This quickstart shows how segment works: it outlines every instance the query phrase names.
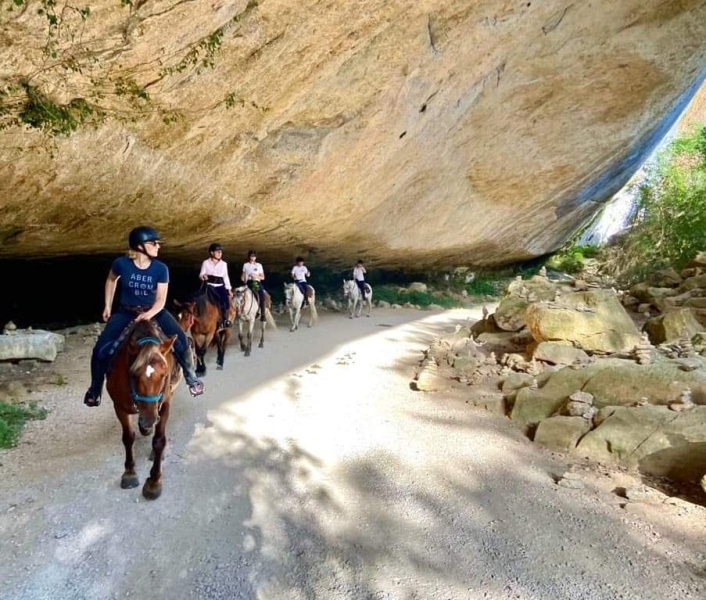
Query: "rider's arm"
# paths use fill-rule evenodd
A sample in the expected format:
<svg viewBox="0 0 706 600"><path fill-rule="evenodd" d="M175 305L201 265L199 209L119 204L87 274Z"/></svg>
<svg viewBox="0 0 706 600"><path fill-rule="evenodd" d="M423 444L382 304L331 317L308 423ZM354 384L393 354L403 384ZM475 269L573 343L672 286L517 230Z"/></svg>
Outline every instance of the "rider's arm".
<svg viewBox="0 0 706 600"><path fill-rule="evenodd" d="M247 275L244 267L241 274L241 280L243 283L247 283Z"/></svg>
<svg viewBox="0 0 706 600"><path fill-rule="evenodd" d="M225 265L224 273L223 280L224 278L224 283L226 290L231 290L232 286L229 277L227 265Z"/></svg>
<svg viewBox="0 0 706 600"><path fill-rule="evenodd" d="M149 310L144 313L144 319L151 319L164 309L166 304L168 288L168 283L157 283L156 297L154 305Z"/></svg>
<svg viewBox="0 0 706 600"><path fill-rule="evenodd" d="M117 283L119 276L111 269L106 280L104 290L104 300L105 298L104 314L107 310L108 314L111 313L114 296L116 289Z"/></svg>
<svg viewBox="0 0 706 600"><path fill-rule="evenodd" d="M260 281L264 281L265 280L264 269L263 267L259 275L259 279Z"/></svg>
<svg viewBox="0 0 706 600"><path fill-rule="evenodd" d="M207 266L208 260L206 260L202 262L202 264L201 269L199 274L199 278L204 280L207 276L206 270Z"/></svg>

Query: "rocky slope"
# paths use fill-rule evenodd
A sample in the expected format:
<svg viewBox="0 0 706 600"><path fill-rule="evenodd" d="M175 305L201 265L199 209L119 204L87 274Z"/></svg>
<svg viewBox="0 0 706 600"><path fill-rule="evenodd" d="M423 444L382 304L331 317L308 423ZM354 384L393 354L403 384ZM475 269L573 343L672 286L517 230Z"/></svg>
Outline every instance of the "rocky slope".
<svg viewBox="0 0 706 600"><path fill-rule="evenodd" d="M59 25L50 28L51 2L28 0L9 12L10 0L1 1L0 78L3 87L0 141L0 252L5 256L85 253L122 248L126 230L137 222L155 222L176 252L191 254L216 237L238 252L254 244L273 261L289 261L293 252L308 252L313 261L343 262L361 255L386 266L459 262L491 264L531 257L554 249L624 182L697 89L706 65L706 5L700 0L595 0L591 2L482 0L394 0L326 1L250 0L201 2L149 0L89 0L90 14L69 8L58 11ZM70 137L49 137L37 127L69 128L82 119ZM72 116L56 122L41 120L63 109Z"/></svg>

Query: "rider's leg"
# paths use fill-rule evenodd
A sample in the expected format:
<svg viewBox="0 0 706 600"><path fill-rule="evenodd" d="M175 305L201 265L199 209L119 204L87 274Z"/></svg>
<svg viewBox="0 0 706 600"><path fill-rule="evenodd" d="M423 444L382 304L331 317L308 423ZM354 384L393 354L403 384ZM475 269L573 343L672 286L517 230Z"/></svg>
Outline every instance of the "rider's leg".
<svg viewBox="0 0 706 600"><path fill-rule="evenodd" d="M356 280L356 283L362 295L362 300L365 301L366 297L366 292L365 283L364 281Z"/></svg>
<svg viewBox="0 0 706 600"><path fill-rule="evenodd" d="M218 293L220 304L219 308L221 312L224 327L228 327L232 326L232 324L228 317L230 306L230 298L228 292L224 286L216 288Z"/></svg>
<svg viewBox="0 0 706 600"><path fill-rule="evenodd" d="M104 381L114 350L113 345L135 316L127 312L117 311L107 322L94 347L91 358L91 384L84 398L84 403L88 406L96 406L100 404Z"/></svg>
<svg viewBox="0 0 706 600"><path fill-rule="evenodd" d="M304 298L303 305L304 306L308 305L308 296L307 298L308 290L308 286L306 282L297 281L296 283L300 290Z"/></svg>
<svg viewBox="0 0 706 600"><path fill-rule="evenodd" d="M155 320L166 336L170 337L176 334L177 338L173 350L175 356L183 371L186 382L190 392L194 396L202 394L204 390L203 384L196 376L194 368L192 355L189 349L187 337L172 314L166 310L162 310L156 315Z"/></svg>

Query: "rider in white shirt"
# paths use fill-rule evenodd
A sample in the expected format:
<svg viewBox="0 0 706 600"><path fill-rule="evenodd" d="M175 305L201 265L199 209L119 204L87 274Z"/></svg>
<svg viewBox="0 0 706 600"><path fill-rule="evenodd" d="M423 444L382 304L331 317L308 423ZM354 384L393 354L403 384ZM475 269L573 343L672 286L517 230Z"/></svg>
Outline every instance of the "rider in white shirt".
<svg viewBox="0 0 706 600"><path fill-rule="evenodd" d="M232 322L228 319L228 315L230 308L230 301L233 295L226 262L222 260L223 248L221 244L214 243L209 246L209 258L203 261L199 275L200 279L207 283L210 289L214 291L218 297L224 327L232 327Z"/></svg>
<svg viewBox="0 0 706 600"><path fill-rule="evenodd" d="M295 283L299 288L304 298L304 302L303 306L308 306L308 296L307 298L308 288L306 278L311 276L311 275L308 269L304 264L304 259L301 257L297 257L295 266L291 269L291 275Z"/></svg>
<svg viewBox="0 0 706 600"><path fill-rule="evenodd" d="M248 262L244 263L241 278L244 283L255 293L257 293L260 306L260 311L261 321L265 322L266 318L265 313L266 291L262 282L265 280L264 270L261 264L256 261L257 254L255 250L248 251Z"/></svg>
<svg viewBox="0 0 706 600"><path fill-rule="evenodd" d="M367 271L363 265L363 260L358 260L356 265L353 270L353 278L361 293L364 302L366 298L366 294L365 275Z"/></svg>

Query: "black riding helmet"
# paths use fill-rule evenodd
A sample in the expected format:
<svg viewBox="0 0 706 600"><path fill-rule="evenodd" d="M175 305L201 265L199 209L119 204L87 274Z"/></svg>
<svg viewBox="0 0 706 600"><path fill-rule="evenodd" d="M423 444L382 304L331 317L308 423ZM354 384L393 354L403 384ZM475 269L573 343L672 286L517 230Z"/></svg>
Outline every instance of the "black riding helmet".
<svg viewBox="0 0 706 600"><path fill-rule="evenodd" d="M211 253L218 251L222 251L223 250L223 246L219 243L212 243L209 247L208 251Z"/></svg>
<svg viewBox="0 0 706 600"><path fill-rule="evenodd" d="M135 251L141 251L139 247L150 241L159 241L161 237L157 230L148 226L142 226L134 228L130 231L128 240L130 248Z"/></svg>
<svg viewBox="0 0 706 600"><path fill-rule="evenodd" d="M295 261L295 263L304 262L304 258L300 256L298 256Z"/></svg>
<svg viewBox="0 0 706 600"><path fill-rule="evenodd" d="M248 258L250 258L252 256L257 256L257 254L256 250L252 249L248 251Z"/></svg>

